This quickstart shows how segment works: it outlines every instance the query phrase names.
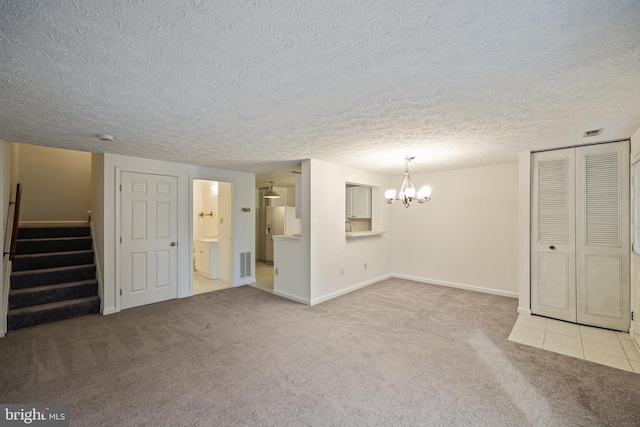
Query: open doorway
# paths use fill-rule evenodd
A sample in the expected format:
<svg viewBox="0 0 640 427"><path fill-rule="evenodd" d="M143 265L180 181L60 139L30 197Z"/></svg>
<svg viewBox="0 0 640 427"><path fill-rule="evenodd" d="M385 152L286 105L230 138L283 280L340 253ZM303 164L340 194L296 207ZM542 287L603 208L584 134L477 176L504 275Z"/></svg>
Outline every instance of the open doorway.
<svg viewBox="0 0 640 427"><path fill-rule="evenodd" d="M193 295L215 291L232 287L232 243L231 239L233 227L232 220L232 184L227 182L193 179Z"/></svg>
<svg viewBox="0 0 640 427"><path fill-rule="evenodd" d="M257 256L255 268L256 283L252 286L272 293L274 289L274 236L291 236L300 235L302 231L301 219L295 217L295 186L285 187L275 186L271 182L268 187L258 187L256 193L256 252Z"/></svg>

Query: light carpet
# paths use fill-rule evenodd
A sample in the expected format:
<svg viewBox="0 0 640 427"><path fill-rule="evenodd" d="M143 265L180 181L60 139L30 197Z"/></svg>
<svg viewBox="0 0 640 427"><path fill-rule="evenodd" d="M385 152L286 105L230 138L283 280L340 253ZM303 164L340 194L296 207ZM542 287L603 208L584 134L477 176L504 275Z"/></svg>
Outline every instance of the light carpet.
<svg viewBox="0 0 640 427"><path fill-rule="evenodd" d="M0 341L0 403L70 403L72 425L81 426L182 426L267 425L271 426L452 425L500 426L637 425L640 418L640 387L635 374L507 341L517 316L515 299L392 278L310 308L249 286L234 288L132 309L108 316L93 315L11 332Z"/></svg>

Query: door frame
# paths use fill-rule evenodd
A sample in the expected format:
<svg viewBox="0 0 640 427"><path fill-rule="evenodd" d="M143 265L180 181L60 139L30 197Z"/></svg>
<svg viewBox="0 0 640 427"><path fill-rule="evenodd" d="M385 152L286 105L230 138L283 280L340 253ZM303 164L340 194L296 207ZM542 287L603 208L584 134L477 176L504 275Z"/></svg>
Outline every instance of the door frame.
<svg viewBox="0 0 640 427"><path fill-rule="evenodd" d="M213 174L199 173L189 173L189 216L189 257L191 260L194 246L194 240L193 233L194 227L193 218L194 214L193 207L194 202L193 195L194 180L213 181L227 183L231 184L231 201L232 223L231 234L232 238L231 245L231 287L241 286L236 275L236 266L238 265L236 261L236 225L237 219L234 205L235 201L236 182L232 179ZM187 296L193 296L193 267L190 263L189 286L189 291Z"/></svg>
<svg viewBox="0 0 640 427"><path fill-rule="evenodd" d="M591 144L583 144L559 147L546 150L524 151L518 153L518 197L518 301L517 313L531 316L531 274L530 270L531 260L531 199L532 195L531 174L533 158L533 153L592 145L604 144L627 141L631 144L630 138L622 138L617 140L595 142ZM631 151L630 156L631 165L636 160L640 159L640 153ZM632 295L630 300L633 301L633 294L634 288L632 275L630 283ZM634 208L630 205L630 219ZM640 294L640 282L636 291ZM630 265L633 264L633 253L631 259ZM631 170L628 178L631 180ZM628 251L632 252L630 246Z"/></svg>
<svg viewBox="0 0 640 427"><path fill-rule="evenodd" d="M634 314L634 320L630 321L629 333L636 346L640 350L640 327L636 327L640 324L640 290L640 255L632 249L630 257L631 270L630 287L631 285L630 296L630 312ZM631 221L630 234L630 238L633 245L634 240L635 228L640 226L640 224L635 224L635 207L638 202L634 197L636 192L634 188L635 174L636 172L634 166L640 162L640 153L635 153L631 152L630 159L630 217Z"/></svg>
<svg viewBox="0 0 640 427"><path fill-rule="evenodd" d="M120 190L122 183L122 173L137 173L175 177L177 181L176 195L178 205L180 202L180 176L176 173L147 169L115 166L115 190L116 194L115 201L115 227L114 231L115 253L115 273L116 287L115 285L116 294L115 298L116 312L122 311L122 249L120 241L122 226L122 193ZM181 269L180 268L180 243L181 240L180 229L178 225L177 231L178 251L176 258L178 281L175 298L179 298L179 285ZM179 225L180 220L179 208L178 208L176 220Z"/></svg>

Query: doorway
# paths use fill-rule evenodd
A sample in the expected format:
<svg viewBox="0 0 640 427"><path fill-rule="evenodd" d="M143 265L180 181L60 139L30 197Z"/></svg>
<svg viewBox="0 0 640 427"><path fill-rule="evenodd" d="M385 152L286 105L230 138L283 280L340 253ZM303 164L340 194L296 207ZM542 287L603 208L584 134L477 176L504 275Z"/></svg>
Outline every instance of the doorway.
<svg viewBox="0 0 640 427"><path fill-rule="evenodd" d="M192 228L193 242L193 295L215 291L232 287L232 232L233 228L232 213L232 184L228 182L193 179L193 204L192 209L193 215Z"/></svg>

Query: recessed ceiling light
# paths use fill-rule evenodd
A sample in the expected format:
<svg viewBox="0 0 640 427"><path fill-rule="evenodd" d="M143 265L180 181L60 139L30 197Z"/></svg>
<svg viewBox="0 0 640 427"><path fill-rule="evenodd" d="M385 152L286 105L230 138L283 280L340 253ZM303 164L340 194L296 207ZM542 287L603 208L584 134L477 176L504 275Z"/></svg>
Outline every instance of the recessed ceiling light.
<svg viewBox="0 0 640 427"><path fill-rule="evenodd" d="M589 137L596 136L600 135L603 129L604 128L600 128L600 129L589 130L584 132L583 137L584 138Z"/></svg>
<svg viewBox="0 0 640 427"><path fill-rule="evenodd" d="M104 134L98 134L97 137L102 141L106 141L110 142L114 139L112 135Z"/></svg>

